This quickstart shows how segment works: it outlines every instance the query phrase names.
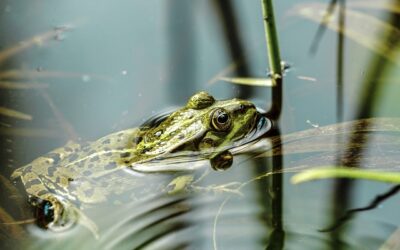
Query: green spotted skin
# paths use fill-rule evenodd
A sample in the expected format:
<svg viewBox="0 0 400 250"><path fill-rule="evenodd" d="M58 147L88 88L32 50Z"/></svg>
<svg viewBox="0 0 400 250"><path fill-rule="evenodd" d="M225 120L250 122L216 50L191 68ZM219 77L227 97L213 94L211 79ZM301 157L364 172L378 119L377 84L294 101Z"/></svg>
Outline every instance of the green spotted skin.
<svg viewBox="0 0 400 250"><path fill-rule="evenodd" d="M45 155L38 158L29 164L23 167L18 169L13 173L12 178L20 177L28 194L46 200L49 195L56 195L71 200L77 200L84 203L95 203L105 201L110 192L112 178L101 178L102 176L109 175L119 169L126 166L120 163L127 159L128 160L134 146L133 140L139 129L130 129L106 136L94 142L84 145L70 142L65 146L54 150ZM116 187L112 187L113 192L117 192Z"/></svg>
<svg viewBox="0 0 400 250"><path fill-rule="evenodd" d="M258 114L253 104L247 101L236 99L217 101L206 92L199 92L190 98L186 106L174 112L157 124L145 127L129 129L108 135L93 142L82 144L70 142L63 147L56 149L26 165L16 170L12 175L13 179L20 178L29 196L50 201L54 204L58 200L80 205L98 203L106 201L109 197L115 194L120 194L136 187L134 178L120 170L127 171L136 164L142 164L169 154L168 153L218 150L218 148L225 147L242 138L254 128ZM59 209L55 205L55 210Z"/></svg>

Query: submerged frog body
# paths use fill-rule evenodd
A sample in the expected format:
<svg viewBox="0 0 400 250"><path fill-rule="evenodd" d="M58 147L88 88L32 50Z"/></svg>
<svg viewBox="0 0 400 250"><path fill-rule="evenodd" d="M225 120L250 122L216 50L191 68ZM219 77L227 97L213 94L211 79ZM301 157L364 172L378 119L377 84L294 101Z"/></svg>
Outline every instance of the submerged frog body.
<svg viewBox="0 0 400 250"><path fill-rule="evenodd" d="M232 162L232 155L229 150L234 147L254 129L260 116L253 104L247 101L236 99L217 101L210 95L205 92L199 92L190 98L186 106L172 113L161 120L147 124L140 128L129 129L108 135L93 142L85 144L69 143L63 147L56 149L26 165L16 170L12 175L13 180L20 177L28 195L35 200L45 201L43 210L50 215L49 223L53 225L63 225L69 222L71 214L79 213L78 206L103 202L111 195L123 193L129 187L134 188L134 180L125 175L117 174L122 170L134 170L142 172L151 171L161 171L167 166L162 160L174 155L196 156L202 159L209 159L215 169L224 169L230 166ZM132 185L121 185L122 181ZM72 207L68 212L67 207Z"/></svg>

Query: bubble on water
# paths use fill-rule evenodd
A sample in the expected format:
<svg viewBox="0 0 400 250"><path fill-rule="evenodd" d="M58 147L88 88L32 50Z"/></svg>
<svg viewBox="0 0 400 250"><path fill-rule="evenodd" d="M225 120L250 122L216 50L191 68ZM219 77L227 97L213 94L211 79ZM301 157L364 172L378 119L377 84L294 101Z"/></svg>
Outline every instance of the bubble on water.
<svg viewBox="0 0 400 250"><path fill-rule="evenodd" d="M128 71L127 73L127 70L124 70L120 73L123 75L127 75Z"/></svg>
<svg viewBox="0 0 400 250"><path fill-rule="evenodd" d="M285 73L289 71L292 67L292 64L286 61L281 61L281 67L283 72Z"/></svg>
<svg viewBox="0 0 400 250"><path fill-rule="evenodd" d="M138 97L142 97L142 93L138 93Z"/></svg>
<svg viewBox="0 0 400 250"><path fill-rule="evenodd" d="M310 124L311 126L315 128L319 128L319 124L315 123L313 123L309 120L306 120L306 123Z"/></svg>
<svg viewBox="0 0 400 250"><path fill-rule="evenodd" d="M92 78L88 75L82 75L82 81L85 82L89 82L91 79Z"/></svg>

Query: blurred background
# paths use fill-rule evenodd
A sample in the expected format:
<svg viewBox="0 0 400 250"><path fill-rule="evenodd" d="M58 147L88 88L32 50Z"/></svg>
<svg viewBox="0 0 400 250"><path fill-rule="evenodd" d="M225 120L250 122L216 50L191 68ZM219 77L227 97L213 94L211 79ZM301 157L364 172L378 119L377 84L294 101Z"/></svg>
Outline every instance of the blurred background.
<svg viewBox="0 0 400 250"><path fill-rule="evenodd" d="M219 77L252 77L265 78L269 72L260 1L220 0L145 0L96 1L2 0L0 4L0 153L1 174L6 178L17 168L56 147L62 146L69 140L94 140L115 131L137 126L149 117L166 109L184 105L190 96L200 90L205 90L218 99L239 97L251 100L264 111L271 107L271 88L259 86L243 86L221 81ZM332 25L319 26L330 1L286 1L274 1L275 13L282 59L290 65L283 82L283 107L279 121L282 134L368 117L398 117L399 78L397 44L400 33L398 23L398 7L396 1L347 1L346 32L338 33L341 28L334 24L339 17L337 7L331 20ZM328 246L326 235L317 233L325 219L330 182L303 185L300 190L290 184L285 176L285 221L289 226L287 249L318 249L322 246ZM367 224L345 237L345 249L377 249L395 228L392 221L398 221L399 216L393 206L398 206L399 198L389 201L388 210L367 214ZM254 226L247 217L249 235L258 239L243 237L240 247L264 247L270 232L254 217ZM368 203L376 193L383 192L388 187L382 184L360 182L353 202L359 205ZM10 211L13 206L2 196L3 207ZM245 213L260 213L258 205L254 205ZM209 242L195 247L209 249L213 243ZM226 247L231 245L229 237L222 241ZM200 230L210 230L211 222ZM366 242L370 243L372 248L362 248ZM237 171L232 176L240 176L243 172ZM235 231L231 235L242 234Z"/></svg>

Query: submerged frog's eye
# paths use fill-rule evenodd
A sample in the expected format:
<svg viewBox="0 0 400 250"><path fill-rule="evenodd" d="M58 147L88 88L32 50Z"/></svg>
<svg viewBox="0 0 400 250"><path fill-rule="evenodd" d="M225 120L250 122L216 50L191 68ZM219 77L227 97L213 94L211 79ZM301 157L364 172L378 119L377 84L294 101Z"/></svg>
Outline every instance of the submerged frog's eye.
<svg viewBox="0 0 400 250"><path fill-rule="evenodd" d="M48 224L54 221L54 211L52 203L48 201L44 200L45 201L41 201L35 208L35 212L38 226L42 228L47 228Z"/></svg>
<svg viewBox="0 0 400 250"><path fill-rule="evenodd" d="M225 131L229 129L231 125L231 119L229 113L223 109L217 109L212 113L211 118L211 125L215 130L220 131Z"/></svg>

